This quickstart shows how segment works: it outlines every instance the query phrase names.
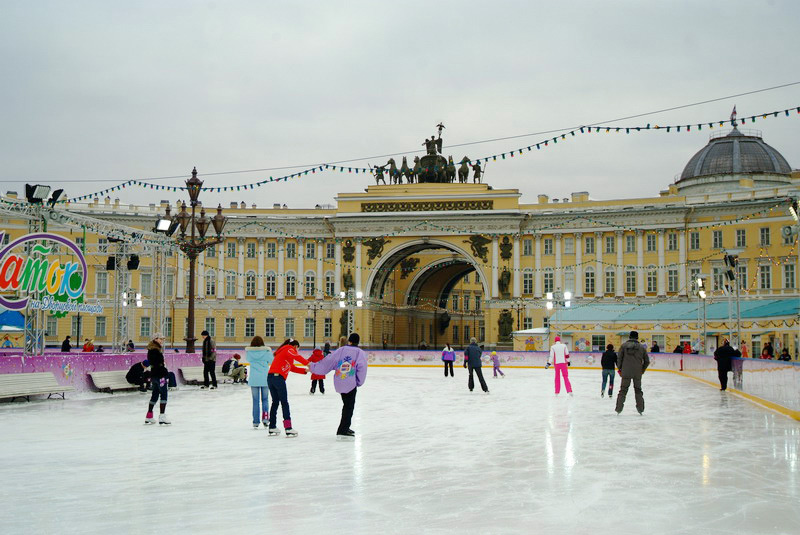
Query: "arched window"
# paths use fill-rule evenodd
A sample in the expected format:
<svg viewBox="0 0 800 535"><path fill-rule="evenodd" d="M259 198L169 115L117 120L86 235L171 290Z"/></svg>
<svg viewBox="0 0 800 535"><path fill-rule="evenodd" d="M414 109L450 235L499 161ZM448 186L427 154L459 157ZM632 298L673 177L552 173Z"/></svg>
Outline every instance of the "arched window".
<svg viewBox="0 0 800 535"><path fill-rule="evenodd" d="M315 272L311 271L307 271L305 275L305 296L310 297L314 297L316 288L316 276Z"/></svg>
<svg viewBox="0 0 800 535"><path fill-rule="evenodd" d="M587 267L584 274L584 290L585 294L595 294L595 275L594 268L590 267Z"/></svg>
<svg viewBox="0 0 800 535"><path fill-rule="evenodd" d="M334 295L335 285L335 277L334 272L330 271L325 273L325 292L327 296L331 297Z"/></svg>
<svg viewBox="0 0 800 535"><path fill-rule="evenodd" d="M266 275L266 281L265 290L267 296L276 296L276 276L274 271L269 271Z"/></svg>
<svg viewBox="0 0 800 535"><path fill-rule="evenodd" d="M573 266L568 266L564 268L564 291L575 292L575 271Z"/></svg>
<svg viewBox="0 0 800 535"><path fill-rule="evenodd" d="M256 274L252 271L248 271L245 276L245 295L248 297L254 297L256 294Z"/></svg>
<svg viewBox="0 0 800 535"><path fill-rule="evenodd" d="M217 279L215 270L211 269L206 271L205 276L205 294L208 296L216 296L216 279Z"/></svg>
<svg viewBox="0 0 800 535"><path fill-rule="evenodd" d="M296 276L293 271L289 271L286 273L285 292L286 296L296 296Z"/></svg>

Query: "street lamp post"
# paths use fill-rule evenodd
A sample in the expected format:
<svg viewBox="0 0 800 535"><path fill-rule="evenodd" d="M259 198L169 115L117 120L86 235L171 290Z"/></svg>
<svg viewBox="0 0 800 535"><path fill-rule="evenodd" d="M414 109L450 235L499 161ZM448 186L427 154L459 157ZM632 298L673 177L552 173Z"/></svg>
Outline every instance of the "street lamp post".
<svg viewBox="0 0 800 535"><path fill-rule="evenodd" d="M194 325L195 295L195 265L198 255L207 248L222 242L221 233L227 220L222 214L222 206L218 206L216 215L212 218L205 217L205 208L201 206L200 217L196 218L196 208L199 203L198 199L203 183L197 176L197 171L195 167L192 172L192 177L186 181L186 189L190 197L191 214L187 213L185 201L181 206L181 211L171 219L168 213L166 219L178 224L179 234L176 240L180 249L189 259L189 288L186 342L186 353L195 353ZM213 227L217 237L205 238L210 225ZM175 227L171 225L166 225L174 231Z"/></svg>
<svg viewBox="0 0 800 535"><path fill-rule="evenodd" d="M563 307L568 309L571 305L572 293L569 291L562 292L559 290L554 292L547 292L546 295L547 302L546 303L546 310L553 310L553 319L550 324L556 323L559 308ZM549 331L554 330L550 326Z"/></svg>
<svg viewBox="0 0 800 535"><path fill-rule="evenodd" d="M700 336L701 336L698 349L702 348L705 353L706 347L706 296L707 298L705 282L709 275L701 273L696 275L696 284L698 299L698 306L702 300L702 312L703 316L702 325L702 331L698 328ZM698 307L698 316L699 314L699 306Z"/></svg>
<svg viewBox="0 0 800 535"><path fill-rule="evenodd" d="M324 305L321 303L313 303L308 305L307 306L308 310L313 312L313 327L312 329L313 333L312 338L313 336L313 348L316 348L316 340L317 318L317 311L323 309Z"/></svg>
<svg viewBox="0 0 800 535"><path fill-rule="evenodd" d="M355 292L354 288L349 288L347 292L341 291L339 297L339 304L340 308L347 308L348 318L348 336L353 333L355 329L354 320L354 309L363 307L363 294L361 291Z"/></svg>

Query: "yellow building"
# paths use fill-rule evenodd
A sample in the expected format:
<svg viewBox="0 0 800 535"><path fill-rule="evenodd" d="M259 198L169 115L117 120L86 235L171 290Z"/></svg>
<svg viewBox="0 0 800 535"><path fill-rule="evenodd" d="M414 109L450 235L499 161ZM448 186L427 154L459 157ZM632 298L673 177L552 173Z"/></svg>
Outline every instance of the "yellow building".
<svg viewBox="0 0 800 535"><path fill-rule="evenodd" d="M756 133L734 131L714 138L690 160L679 180L652 198L594 200L587 191L556 199L540 194L536 202L523 202L517 189L495 189L485 184L412 184L369 186L364 192L338 194L335 206L298 209L232 203L224 212L229 219L222 243L203 252L196 261L196 333L207 328L221 346L244 346L255 333L273 344L291 336L306 346L326 340L335 341L347 329L346 308L340 306L340 293L350 288L363 294L361 307L353 305L355 330L362 334L362 344L369 347L440 347L446 342L461 347L474 335L489 346L511 347L511 331L547 326L551 313L546 307L548 292L571 292L573 308L698 302L694 280L706 274L707 304L727 302L725 252L737 255L740 301L798 299L797 235L784 230L794 224L788 212L790 198L800 196L800 175ZM138 253L141 262L122 286L143 294L143 306L130 312L129 337L141 345L154 330L162 329L176 348L183 345L188 299L188 260L176 248L168 253L166 271L153 270L153 248L137 241L126 254ZM86 300L104 305L103 315L47 319L47 344L54 344L67 335L93 338L96 344L111 344L115 326L115 270L108 270L108 257L119 249L98 226L87 225L86 231L57 217L47 228L84 244L89 265ZM56 210L125 227L150 230L167 203L133 206L108 198L61 205ZM746 332L784 344L797 355L797 318L784 329L767 325ZM575 334L591 340L591 334L618 338L619 324L593 322ZM673 322L664 340L666 347L682 336L697 336L697 322ZM156 276L168 292L167 312L161 325L152 297ZM12 238L27 232L27 222L7 214L2 227ZM727 332L727 318L709 332ZM201 195L213 207L213 193Z"/></svg>

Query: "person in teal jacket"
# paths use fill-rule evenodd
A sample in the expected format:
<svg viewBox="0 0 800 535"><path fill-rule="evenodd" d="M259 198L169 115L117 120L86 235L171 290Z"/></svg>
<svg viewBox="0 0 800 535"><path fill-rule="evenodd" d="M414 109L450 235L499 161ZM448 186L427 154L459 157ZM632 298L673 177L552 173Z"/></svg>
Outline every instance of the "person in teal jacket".
<svg viewBox="0 0 800 535"><path fill-rule="evenodd" d="M251 388L252 402L253 428L258 428L260 422L265 427L269 427L269 418L268 414L269 400L269 390L267 384L268 371L274 357L271 348L265 346L263 339L259 336L255 336L252 340L250 346L245 349L246 358L250 365L250 372L249 383Z"/></svg>

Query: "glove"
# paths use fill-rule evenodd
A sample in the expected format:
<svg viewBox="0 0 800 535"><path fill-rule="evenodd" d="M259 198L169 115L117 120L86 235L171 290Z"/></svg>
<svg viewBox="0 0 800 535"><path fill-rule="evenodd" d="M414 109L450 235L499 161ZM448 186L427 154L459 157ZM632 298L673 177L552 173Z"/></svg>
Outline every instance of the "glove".
<svg viewBox="0 0 800 535"><path fill-rule="evenodd" d="M545 366L545 369L549 369L549 368L551 365L548 361Z"/></svg>

